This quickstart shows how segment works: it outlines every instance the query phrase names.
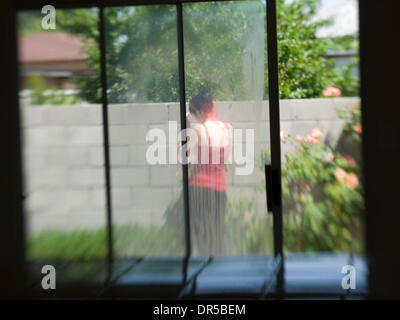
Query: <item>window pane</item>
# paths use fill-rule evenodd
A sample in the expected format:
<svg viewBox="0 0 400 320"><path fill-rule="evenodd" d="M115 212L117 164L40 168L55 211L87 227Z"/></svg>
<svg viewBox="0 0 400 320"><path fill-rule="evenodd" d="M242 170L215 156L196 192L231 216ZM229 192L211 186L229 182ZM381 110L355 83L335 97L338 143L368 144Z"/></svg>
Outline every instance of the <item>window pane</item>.
<svg viewBox="0 0 400 320"><path fill-rule="evenodd" d="M185 250L184 223L177 223L183 219L182 180L182 166L175 160L177 153L177 140L180 121L177 40L177 19L175 6L137 6L133 7L108 8L105 10L106 30L108 88L109 108L110 150L111 164L113 223L115 252L117 257L155 255L182 256ZM166 219L172 215L174 220Z"/></svg>
<svg viewBox="0 0 400 320"><path fill-rule="evenodd" d="M20 12L18 16L20 85L20 101L22 120L22 128L24 187L24 205L27 234L28 261L42 261L48 264L52 261L98 260L106 257L105 206L105 198L103 154L103 135L100 99L101 88L99 84L98 14L97 9L57 10L56 29L44 29L42 25L43 14L40 9ZM40 271L35 276L42 276Z"/></svg>
<svg viewBox="0 0 400 320"><path fill-rule="evenodd" d="M265 99L266 87L265 64L266 66L265 3L259 1L235 2L235 3L218 2L184 4L184 42L187 108L191 126L198 134L199 139L191 148L191 162L189 182L192 250L194 255L235 255L270 254L273 250L272 216L267 213L264 164L269 163L269 104Z"/></svg>
<svg viewBox="0 0 400 320"><path fill-rule="evenodd" d="M278 51L279 56L281 124L284 231L284 243L286 252L303 251L341 251L359 253L363 251L362 218L364 202L362 194L362 180L361 144L362 134L359 92L358 21L358 4L357 0L345 1L323 0L316 5L301 1L278 1Z"/></svg>

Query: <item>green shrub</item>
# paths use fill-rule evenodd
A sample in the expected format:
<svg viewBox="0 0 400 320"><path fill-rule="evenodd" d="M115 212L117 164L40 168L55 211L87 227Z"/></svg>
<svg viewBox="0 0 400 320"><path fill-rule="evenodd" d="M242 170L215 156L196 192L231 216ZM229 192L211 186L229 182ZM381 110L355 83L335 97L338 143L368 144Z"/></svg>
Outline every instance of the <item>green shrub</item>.
<svg viewBox="0 0 400 320"><path fill-rule="evenodd" d="M27 82L28 86L32 92L31 96L32 100L32 104L36 104L38 105L43 104L45 99L44 98L43 93L46 89L46 85L44 79L40 76L38 74L32 73L27 76Z"/></svg>
<svg viewBox="0 0 400 320"><path fill-rule="evenodd" d="M46 104L51 105L66 105L75 104L81 101L79 94L65 94L65 92L47 88L46 83L44 78L37 74L32 73L27 76L27 81L28 87L31 91L31 101L32 105L42 105Z"/></svg>

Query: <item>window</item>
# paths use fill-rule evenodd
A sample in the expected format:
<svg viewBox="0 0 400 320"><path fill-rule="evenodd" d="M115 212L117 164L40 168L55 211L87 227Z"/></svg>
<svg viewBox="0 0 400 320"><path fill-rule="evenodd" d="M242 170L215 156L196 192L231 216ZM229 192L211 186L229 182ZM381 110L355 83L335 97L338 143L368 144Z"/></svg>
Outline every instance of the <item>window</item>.
<svg viewBox="0 0 400 320"><path fill-rule="evenodd" d="M87 288L82 294L110 296L169 297L218 296L223 294L223 286L233 296L263 297L284 290L283 245L310 252L310 244L320 243L315 231L322 216L324 201L315 201L314 189L325 178L316 173L311 183L298 174L297 166L317 163L304 170L307 175L322 163L318 157L323 153L327 163L347 164L343 185L344 192L357 191L359 169L351 165L352 156L338 155L323 144L325 117L308 119L318 113L310 101L303 102L279 99L315 97L324 90L333 94L338 90L332 86L352 78L347 69L335 78L336 82L320 88L307 77L307 67L325 69L321 60L306 54L293 60L293 45L287 42L287 34L303 31L310 37L296 49L306 51L316 43L311 25L295 31L282 16L282 6L292 6L290 12L301 13L302 8L297 0L288 3L271 1L182 1L144 2L130 1L96 4L89 8L63 9L56 6L58 30L25 35L31 42L21 44L20 65L20 88L31 89L21 93L20 107L23 111L25 212L29 228L27 240L33 284L40 275L41 264L55 264L64 289ZM19 30L22 34L43 17L36 8L32 11L21 8ZM308 153L315 146L317 155L290 155L286 144L291 137ZM330 232L351 241L342 225L333 223L327 226ZM333 47L352 46L354 38L325 41ZM298 234L308 233L310 228L313 234L298 246ZM310 125L314 131L304 140L297 137ZM181 130L190 128L200 134L196 144L189 130L181 135ZM205 150L211 153L205 166L198 162ZM329 238L325 244L331 249L344 249ZM179 158L188 155L196 161L181 163ZM335 167L329 178L339 179ZM332 103L340 100L320 100L323 105ZM356 116L359 109L353 108L350 115ZM211 211L220 218L206 217ZM302 225L293 229L293 220ZM330 205L338 193L331 194ZM305 80L300 85L290 81ZM338 60L332 52L329 58ZM281 182L281 165L284 174Z"/></svg>

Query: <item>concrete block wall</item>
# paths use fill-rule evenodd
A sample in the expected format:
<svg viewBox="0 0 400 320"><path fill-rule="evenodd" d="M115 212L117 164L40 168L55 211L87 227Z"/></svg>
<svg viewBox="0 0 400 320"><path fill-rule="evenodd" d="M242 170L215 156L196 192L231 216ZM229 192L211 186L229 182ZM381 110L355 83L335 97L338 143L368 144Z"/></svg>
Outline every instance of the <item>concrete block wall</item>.
<svg viewBox="0 0 400 320"><path fill-rule="evenodd" d="M101 105L77 105L75 106L26 106L22 107L23 133L24 179L26 200L24 204L30 231L34 234L48 228L67 230L78 228L97 228L105 224L105 192L103 136ZM146 160L146 150L151 143L146 142L146 133L153 128L160 128L166 131L168 140L168 121L177 121L179 126L179 103L151 103L147 104L122 104L109 106L109 121L113 214L114 222L118 224L133 223L162 225L165 208L179 197L181 190L181 166L176 164L149 165ZM335 146L339 139L343 124L334 109L358 102L358 98L335 98L329 99L283 100L280 107L281 119L281 129L293 135L309 135L313 127L319 127L323 133L323 139ZM269 145L269 129L268 100L259 103L243 102L215 102L221 120L230 122L234 129L256 128L256 156L261 150ZM256 191L256 184L263 182L264 174L256 168L251 176L238 176L234 174L234 165L228 165L229 197L236 199L242 195L254 201L256 210L265 213L265 195ZM289 150L284 143L282 147L283 154Z"/></svg>

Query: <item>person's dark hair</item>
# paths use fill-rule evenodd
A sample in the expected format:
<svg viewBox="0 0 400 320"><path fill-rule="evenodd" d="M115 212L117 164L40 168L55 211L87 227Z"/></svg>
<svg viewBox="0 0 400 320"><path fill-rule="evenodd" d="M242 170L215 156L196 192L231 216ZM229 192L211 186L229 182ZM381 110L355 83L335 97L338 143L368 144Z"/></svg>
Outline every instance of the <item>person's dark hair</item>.
<svg viewBox="0 0 400 320"><path fill-rule="evenodd" d="M189 105L189 109L190 113L194 114L199 111L207 112L212 110L213 106L213 100L212 96L210 92L206 90L201 90L198 94L191 99Z"/></svg>

